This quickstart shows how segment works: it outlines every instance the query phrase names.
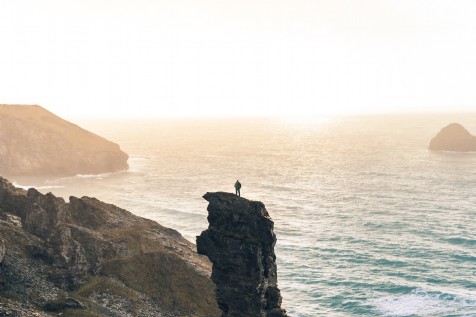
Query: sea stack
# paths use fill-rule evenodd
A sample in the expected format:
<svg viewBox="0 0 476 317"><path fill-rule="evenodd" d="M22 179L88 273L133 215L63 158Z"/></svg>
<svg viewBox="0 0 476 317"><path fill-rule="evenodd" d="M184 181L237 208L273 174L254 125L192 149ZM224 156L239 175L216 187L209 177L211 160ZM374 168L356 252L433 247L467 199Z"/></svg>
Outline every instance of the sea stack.
<svg viewBox="0 0 476 317"><path fill-rule="evenodd" d="M276 241L276 237L273 231L274 224L262 202L248 200L230 193L219 192L205 194L204 198L209 202L208 209L208 214L209 227L197 237L197 247L198 253L206 255L213 264L212 271L212 279L216 286L216 295L218 304L222 312L222 317L243 317L247 316L260 317L282 317L287 316L286 311L280 307L282 299L277 284L277 269L274 248Z"/></svg>
<svg viewBox="0 0 476 317"><path fill-rule="evenodd" d="M430 142L429 146L429 150L451 151L464 152L472 151L476 151L476 136L471 135L463 126L457 123L452 123L442 129Z"/></svg>
<svg viewBox="0 0 476 317"><path fill-rule="evenodd" d="M36 105L0 105L0 175L5 176L70 176L78 174L96 174L123 170L128 168L128 155L122 151L118 145L61 118L41 107Z"/></svg>

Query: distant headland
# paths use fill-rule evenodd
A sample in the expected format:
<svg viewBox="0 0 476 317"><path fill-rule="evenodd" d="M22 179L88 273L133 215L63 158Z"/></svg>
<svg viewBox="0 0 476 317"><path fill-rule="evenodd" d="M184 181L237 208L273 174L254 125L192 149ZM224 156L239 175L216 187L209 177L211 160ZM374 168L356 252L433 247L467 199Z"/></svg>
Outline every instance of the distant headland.
<svg viewBox="0 0 476 317"><path fill-rule="evenodd" d="M128 168L128 155L120 149L119 145L105 139L57 116L38 105L2 105L0 107L0 175L7 176L37 176L41 175L56 176L69 176L79 174L94 174L119 171Z"/></svg>
<svg viewBox="0 0 476 317"><path fill-rule="evenodd" d="M463 152L476 151L476 136L471 135L461 124L456 123L452 123L442 129L430 142L429 146L429 150L452 151Z"/></svg>

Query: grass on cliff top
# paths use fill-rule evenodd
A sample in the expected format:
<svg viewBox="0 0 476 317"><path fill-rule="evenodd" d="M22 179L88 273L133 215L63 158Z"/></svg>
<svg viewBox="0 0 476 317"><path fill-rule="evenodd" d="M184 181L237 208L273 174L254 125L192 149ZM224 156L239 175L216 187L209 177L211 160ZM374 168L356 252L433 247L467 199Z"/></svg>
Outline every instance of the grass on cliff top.
<svg viewBox="0 0 476 317"><path fill-rule="evenodd" d="M159 241L165 237L145 234L150 230L164 230L156 227L154 223L144 222L125 228L104 230L104 235L117 246L118 250L124 250L105 258L101 275L93 277L75 293L79 296L87 298L94 294L105 294L121 298L131 303L131 306L140 308L144 301L140 293L144 294L156 302L164 311L175 312L184 317L199 316L213 317L222 315L216 303L214 284L209 278L200 274L182 257L176 254L177 250L169 250L167 241Z"/></svg>
<svg viewBox="0 0 476 317"><path fill-rule="evenodd" d="M70 309L65 311L66 315L64 316L79 317L89 317L104 316L104 314L99 312L101 310L99 306L89 299L93 294L106 294L123 298L132 303L134 307L141 307L141 301L135 292L112 278L102 276L98 276L90 279L75 292L73 297L79 300L88 306L88 310L80 309Z"/></svg>
<svg viewBox="0 0 476 317"><path fill-rule="evenodd" d="M101 276L91 278L86 284L85 284L80 287L75 293L80 296L85 298L89 297L94 293L103 293L117 296L122 297L128 299L133 302L139 301L139 298L134 291L131 290L110 278Z"/></svg>
<svg viewBox="0 0 476 317"><path fill-rule="evenodd" d="M214 286L211 280L201 275L194 273L191 269L182 259L178 259L176 255L169 253L162 253L154 252L152 253L143 253L134 256L105 263L103 272L108 275L116 277L129 287L140 292L144 293L160 302L167 310L181 310L185 314L182 316L220 316L215 297Z"/></svg>
<svg viewBox="0 0 476 317"><path fill-rule="evenodd" d="M115 230L108 230L106 236L111 239L117 242L120 241L124 243L127 247L129 254L136 254L152 252L164 252L164 246L148 236L144 234L155 227L149 223L145 223L131 226L126 228L122 228Z"/></svg>
<svg viewBox="0 0 476 317"><path fill-rule="evenodd" d="M101 314L95 311L87 310L69 309L64 311L63 316L74 317L104 317L104 314Z"/></svg>

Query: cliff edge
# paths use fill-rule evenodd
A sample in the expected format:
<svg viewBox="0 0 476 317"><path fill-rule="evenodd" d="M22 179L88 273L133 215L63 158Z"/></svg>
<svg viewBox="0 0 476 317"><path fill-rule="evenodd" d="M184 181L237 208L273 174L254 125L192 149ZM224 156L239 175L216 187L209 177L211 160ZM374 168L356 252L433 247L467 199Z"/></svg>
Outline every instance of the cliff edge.
<svg viewBox="0 0 476 317"><path fill-rule="evenodd" d="M37 105L0 105L0 175L7 176L34 176L38 175L59 176L69 176L79 174L96 174L123 170L128 168L128 155L122 151L118 145L65 120Z"/></svg>
<svg viewBox="0 0 476 317"><path fill-rule="evenodd" d="M476 151L476 136L471 135L463 126L457 123L452 123L442 129L430 142L429 146L429 150L451 151L466 152L472 151Z"/></svg>
<svg viewBox="0 0 476 317"><path fill-rule="evenodd" d="M204 198L209 202L208 209L209 228L201 233L197 238L197 247L198 253L206 255L213 262L212 279L216 286L216 293L218 305L222 311L222 317L243 317L247 316L266 317L283 317L287 316L286 312L280 307L282 299L277 284L277 269L274 248L276 241L276 237L273 231L274 224L265 208L263 203L242 198L230 193L219 192L205 194Z"/></svg>
<svg viewBox="0 0 476 317"><path fill-rule="evenodd" d="M13 316L20 317L61 315L66 316L103 316L116 317L123 316L212 317L220 314L215 298L215 287L210 279L211 265L207 258L197 254L194 246L174 230L166 228L151 220L136 216L125 210L89 197L70 197L69 203L49 193L45 195L32 188L27 191L15 187L0 176L0 316Z"/></svg>

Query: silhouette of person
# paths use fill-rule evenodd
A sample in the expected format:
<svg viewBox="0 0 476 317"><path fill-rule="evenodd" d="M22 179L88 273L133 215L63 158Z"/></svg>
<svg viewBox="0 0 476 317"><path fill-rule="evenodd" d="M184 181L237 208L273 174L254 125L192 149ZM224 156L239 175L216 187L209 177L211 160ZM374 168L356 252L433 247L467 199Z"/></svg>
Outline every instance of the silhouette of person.
<svg viewBox="0 0 476 317"><path fill-rule="evenodd" d="M240 184L239 180L237 180L234 186L235 188L236 195L240 196L241 182Z"/></svg>

